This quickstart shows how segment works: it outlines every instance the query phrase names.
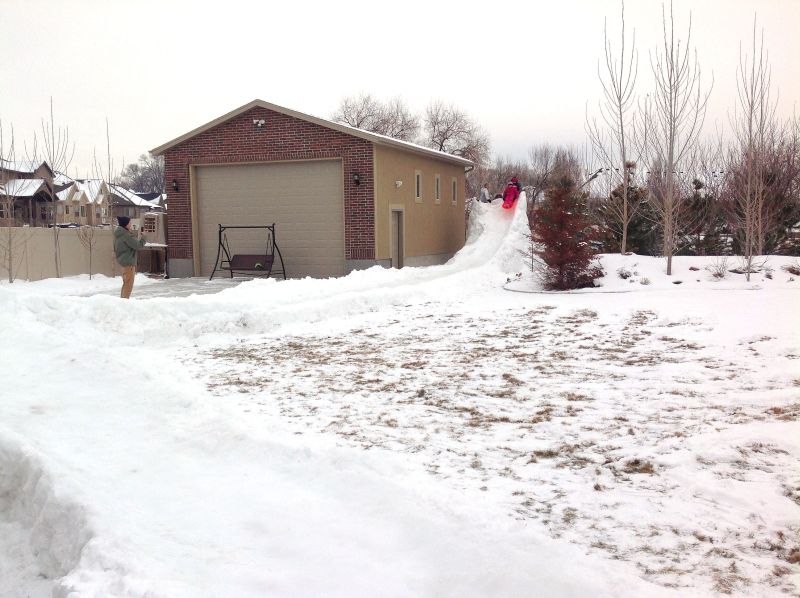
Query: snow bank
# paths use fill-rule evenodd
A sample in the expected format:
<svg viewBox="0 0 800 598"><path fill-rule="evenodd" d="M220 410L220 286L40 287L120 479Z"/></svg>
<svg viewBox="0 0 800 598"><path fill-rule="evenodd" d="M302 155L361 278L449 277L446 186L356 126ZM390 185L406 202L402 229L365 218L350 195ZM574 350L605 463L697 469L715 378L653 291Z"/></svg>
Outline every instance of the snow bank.
<svg viewBox="0 0 800 598"><path fill-rule="evenodd" d="M18 279L13 283L9 284L7 279L0 280L0 289L5 289L16 294L29 295L45 294L51 296L82 295L88 295L97 293L119 291L122 279L105 276L101 274L95 274L90 278L88 274L83 274L75 276L45 279L37 281L29 281ZM135 288L160 283L160 279L154 279L142 274L137 274L135 278Z"/></svg>
<svg viewBox="0 0 800 598"><path fill-rule="evenodd" d="M26 541L31 559L35 558L36 576L52 580L63 576L77 566L83 549L92 535L87 523L85 510L69 498L57 493L51 476L45 469L41 460L27 444L24 439L0 428L0 511L6 519L21 525L26 531ZM7 595L16 590L12 576L4 580L0 577L0 594ZM33 570L32 562L22 563Z"/></svg>
<svg viewBox="0 0 800 598"><path fill-rule="evenodd" d="M213 294L177 298L161 297L123 302L114 297L98 294L87 299L71 295L86 294L87 289L98 293L118 286L118 281L101 277L89 282L87 277L82 277L0 286L0 324L4 314L13 319L24 318L34 327L46 326L55 332L82 337L95 343L95 331L102 330L112 336L104 341L112 343L114 335L130 336L132 341L172 343L179 338L196 338L210 334L246 334L263 333L294 324L379 310L389 306L437 300L449 296L458 299L471 290L496 286L505 280L507 272L517 271L521 266L520 239L525 226L525 197L523 193L514 212L502 209L499 205L476 204L467 246L446 264L420 268L388 269L377 266L338 278L278 281L274 279L249 281ZM145 277L138 277L136 283L160 284Z"/></svg>

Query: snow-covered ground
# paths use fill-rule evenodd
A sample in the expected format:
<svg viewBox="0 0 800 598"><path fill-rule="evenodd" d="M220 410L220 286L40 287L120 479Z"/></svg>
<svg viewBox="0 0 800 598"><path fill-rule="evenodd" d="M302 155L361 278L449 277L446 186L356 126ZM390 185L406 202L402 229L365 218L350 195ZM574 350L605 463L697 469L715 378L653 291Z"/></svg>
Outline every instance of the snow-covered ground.
<svg viewBox="0 0 800 598"><path fill-rule="evenodd" d="M477 204L469 244L448 265L396 271L375 268L335 280L225 282L137 280L132 301L117 300L118 280L99 278L0 284L0 359L4 374L0 394L0 596L670 596L703 595L782 596L800 589L800 425L800 321L797 310L800 281L781 268L798 260L772 257L759 274L712 277L715 258L675 258L673 277L665 277L663 260L633 256L602 256L607 273L600 288L567 294L541 293L524 272L524 215Z"/></svg>

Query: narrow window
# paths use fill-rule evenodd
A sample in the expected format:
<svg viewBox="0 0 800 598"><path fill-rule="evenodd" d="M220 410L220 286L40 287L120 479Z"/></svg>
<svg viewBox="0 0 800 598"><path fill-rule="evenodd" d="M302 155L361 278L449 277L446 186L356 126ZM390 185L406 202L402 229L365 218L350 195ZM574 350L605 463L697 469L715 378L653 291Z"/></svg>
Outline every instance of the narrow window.
<svg viewBox="0 0 800 598"><path fill-rule="evenodd" d="M68 215L70 214L70 207L69 205L65 205L65 214Z"/></svg>
<svg viewBox="0 0 800 598"><path fill-rule="evenodd" d="M421 203L422 201L422 172L418 170L415 173L415 201Z"/></svg>
<svg viewBox="0 0 800 598"><path fill-rule="evenodd" d="M456 205L458 197L457 192L457 178L453 176L452 181L452 205Z"/></svg>
<svg viewBox="0 0 800 598"><path fill-rule="evenodd" d="M440 175L436 174L435 177L435 203L438 204L441 202L441 182Z"/></svg>

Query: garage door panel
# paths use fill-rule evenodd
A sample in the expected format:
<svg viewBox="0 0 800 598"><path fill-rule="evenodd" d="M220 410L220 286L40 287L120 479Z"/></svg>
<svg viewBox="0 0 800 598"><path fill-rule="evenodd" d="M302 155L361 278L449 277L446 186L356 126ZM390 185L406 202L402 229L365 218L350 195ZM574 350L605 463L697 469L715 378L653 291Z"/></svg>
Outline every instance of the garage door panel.
<svg viewBox="0 0 800 598"><path fill-rule="evenodd" d="M341 162L337 160L216 166L201 166L196 169L196 192L201 274L209 276L214 266L218 242L218 225L255 225L276 224L276 236L290 276L335 276L344 274L344 236ZM231 250L237 253L255 253L264 251L264 231L236 230L227 232Z"/></svg>

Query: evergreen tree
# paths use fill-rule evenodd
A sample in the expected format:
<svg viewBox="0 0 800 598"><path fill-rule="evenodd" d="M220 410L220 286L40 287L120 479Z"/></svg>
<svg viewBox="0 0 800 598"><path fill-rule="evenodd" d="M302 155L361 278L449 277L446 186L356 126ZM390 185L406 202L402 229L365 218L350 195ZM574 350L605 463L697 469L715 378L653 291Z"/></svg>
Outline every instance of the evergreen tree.
<svg viewBox="0 0 800 598"><path fill-rule="evenodd" d="M627 252L643 255L660 255L662 243L656 224L657 216L647 202L647 189L632 184L628 189L627 198L632 214L628 224L626 247ZM618 253L622 240L622 228L614 205L618 206L622 200L623 192L622 185L618 185L611 192L608 198L595 198L593 211L594 217L601 229L598 239L600 251L604 253Z"/></svg>
<svg viewBox="0 0 800 598"><path fill-rule="evenodd" d="M545 288L552 290L564 290L594 286L594 279L603 275L599 264L595 259L591 242L596 233L589 218L586 203L586 194L579 192L572 179L565 177L546 191L544 201L537 211L531 231L532 237L539 245L536 252L544 264L541 274Z"/></svg>

